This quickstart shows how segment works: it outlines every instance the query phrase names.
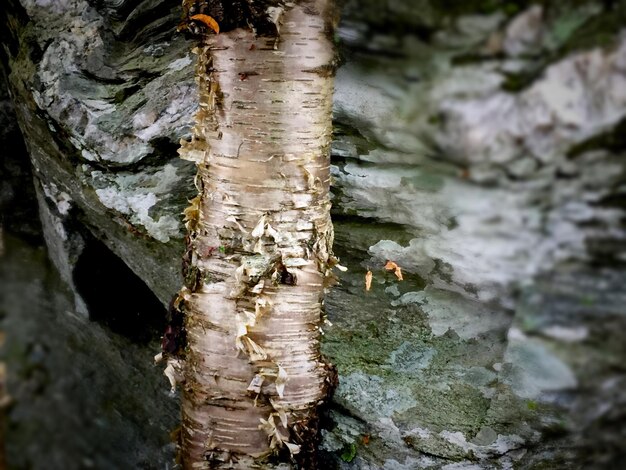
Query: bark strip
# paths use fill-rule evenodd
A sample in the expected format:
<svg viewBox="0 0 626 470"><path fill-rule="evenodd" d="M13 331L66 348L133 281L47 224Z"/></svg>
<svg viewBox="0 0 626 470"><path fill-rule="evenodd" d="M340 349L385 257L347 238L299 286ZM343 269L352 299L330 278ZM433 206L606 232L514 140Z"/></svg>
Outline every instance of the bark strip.
<svg viewBox="0 0 626 470"><path fill-rule="evenodd" d="M307 455L317 432L317 408L328 396L330 368L320 355L320 332L324 286L333 265L329 191L330 180L329 153L331 139L332 75L333 49L326 25L327 0L296 3L289 7L269 7L266 13L278 27L276 37L258 37L253 30L241 28L208 37L195 51L198 55L197 76L200 92L200 107L191 141L181 143L181 157L197 162L199 195L186 212L189 238L187 285L179 294L184 303L187 344L184 368L183 423L181 440L184 468L270 468L269 458Z"/></svg>

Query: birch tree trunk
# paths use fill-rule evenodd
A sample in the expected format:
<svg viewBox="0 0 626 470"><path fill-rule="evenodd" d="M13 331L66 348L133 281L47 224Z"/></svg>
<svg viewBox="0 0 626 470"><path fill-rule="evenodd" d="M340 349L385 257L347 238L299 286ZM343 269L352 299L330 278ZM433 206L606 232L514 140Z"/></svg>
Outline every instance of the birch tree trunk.
<svg viewBox="0 0 626 470"><path fill-rule="evenodd" d="M197 76L200 92L200 107L191 141L182 143L180 157L195 161L198 168L196 183L200 193L185 213L189 235L186 282L176 303L183 305L187 343L183 372L183 391L181 448L184 468L270 468L281 462L297 462L300 467L313 468L319 405L326 399L336 376L320 355L320 327L323 321L323 291L336 261L331 252L333 234L329 211L331 116L333 84L333 56L330 0L313 0L286 4L276 1L244 2L238 12L249 26L224 30L234 19L226 17L234 2L220 10L213 1L200 12L214 17L223 29L219 35L208 34L195 51L198 57Z"/></svg>

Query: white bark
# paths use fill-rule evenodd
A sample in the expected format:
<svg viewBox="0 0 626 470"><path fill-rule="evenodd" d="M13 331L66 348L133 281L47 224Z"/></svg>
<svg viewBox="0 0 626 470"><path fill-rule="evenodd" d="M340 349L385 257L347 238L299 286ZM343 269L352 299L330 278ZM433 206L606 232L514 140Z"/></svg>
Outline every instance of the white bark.
<svg viewBox="0 0 626 470"><path fill-rule="evenodd" d="M183 143L180 156L197 162L199 195L187 212L193 279L180 293L185 300L187 347L184 375L182 450L185 468L215 468L232 465L238 468L249 468L253 465L269 466L263 460L272 454L308 453L317 432L316 409L328 394L328 367L321 358L319 345L324 283L334 262L331 252L332 238L329 196L333 50L325 21L327 0L295 5L281 13L279 38L257 38L251 30L239 29L210 37L197 51L201 106L192 141Z"/></svg>

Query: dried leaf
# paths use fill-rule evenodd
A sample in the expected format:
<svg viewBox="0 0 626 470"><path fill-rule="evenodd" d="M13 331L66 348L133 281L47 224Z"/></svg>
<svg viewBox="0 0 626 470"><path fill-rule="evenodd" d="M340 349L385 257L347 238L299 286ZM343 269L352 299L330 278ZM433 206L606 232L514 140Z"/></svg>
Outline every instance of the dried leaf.
<svg viewBox="0 0 626 470"><path fill-rule="evenodd" d="M371 270L368 270L365 276L365 290L368 291L371 289L372 279L373 275Z"/></svg>
<svg viewBox="0 0 626 470"><path fill-rule="evenodd" d="M388 260L383 268L390 271L391 270L395 270L398 266L395 262Z"/></svg>
<svg viewBox="0 0 626 470"><path fill-rule="evenodd" d="M402 281L403 279L401 269L395 262L388 260L384 267L385 270L391 271L393 270L398 280Z"/></svg>
<svg viewBox="0 0 626 470"><path fill-rule="evenodd" d="M190 21L191 20L199 21L206 25L209 29L213 30L216 34L219 34L220 29L218 23L210 16L203 14L198 14L190 17Z"/></svg>

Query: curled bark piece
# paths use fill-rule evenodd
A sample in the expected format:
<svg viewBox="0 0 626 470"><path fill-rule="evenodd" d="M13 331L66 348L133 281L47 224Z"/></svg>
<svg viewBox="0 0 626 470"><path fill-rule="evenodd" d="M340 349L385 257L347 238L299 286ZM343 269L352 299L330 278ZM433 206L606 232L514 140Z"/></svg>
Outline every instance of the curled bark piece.
<svg viewBox="0 0 626 470"><path fill-rule="evenodd" d="M210 16L203 14L197 14L190 17L190 20L198 21L204 24L208 28L215 32L217 34L219 34L220 30L218 23Z"/></svg>

